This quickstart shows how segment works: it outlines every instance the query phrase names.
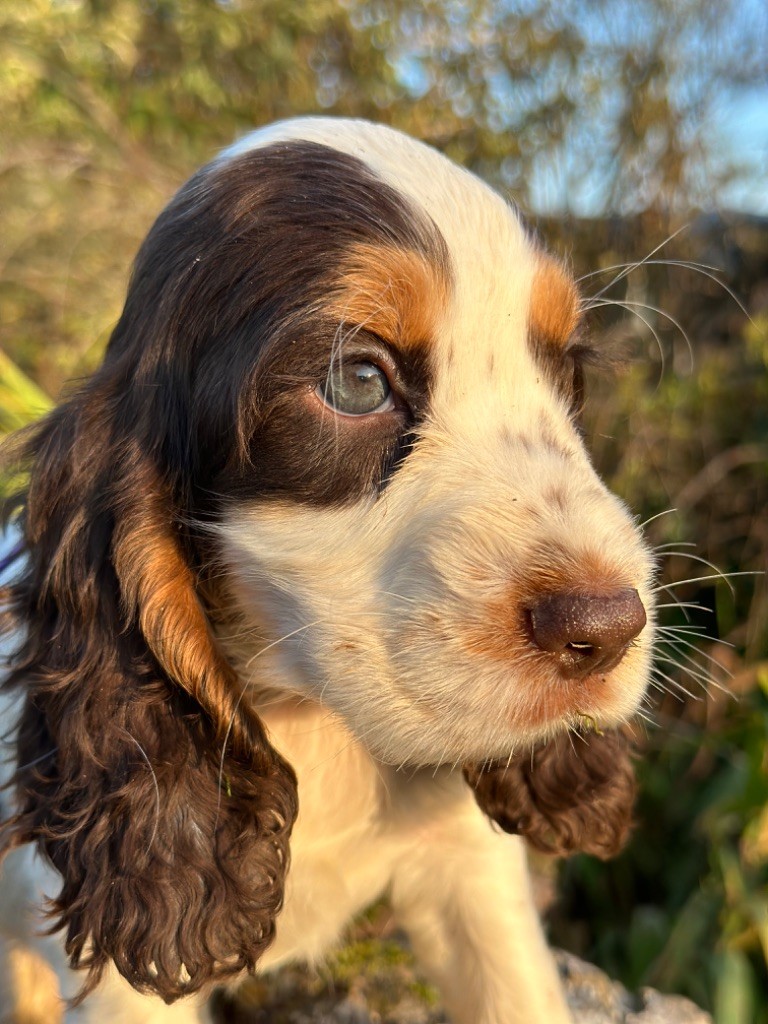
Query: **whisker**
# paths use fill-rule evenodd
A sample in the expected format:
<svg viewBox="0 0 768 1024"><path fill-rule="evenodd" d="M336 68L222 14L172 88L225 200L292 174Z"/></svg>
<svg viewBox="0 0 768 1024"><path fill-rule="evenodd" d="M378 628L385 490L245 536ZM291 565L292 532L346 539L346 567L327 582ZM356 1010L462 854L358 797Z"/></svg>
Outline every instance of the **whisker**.
<svg viewBox="0 0 768 1024"><path fill-rule="evenodd" d="M671 642L665 641L656 649L655 654L666 662L693 676L694 673L710 682L711 673L706 666L701 665L687 652L674 646ZM698 651L696 645L689 645L693 650ZM684 659L686 664L676 659ZM719 664L715 659L711 659L715 664Z"/></svg>
<svg viewBox="0 0 768 1024"><path fill-rule="evenodd" d="M728 580L725 574L721 574L717 566L710 561L702 557L689 552L683 552L676 550L671 550L664 553L665 557L679 556L703 564L712 569L717 573L723 577L726 581L732 594L734 594L735 590Z"/></svg>
<svg viewBox="0 0 768 1024"><path fill-rule="evenodd" d="M690 640L679 636L675 636L671 639L664 637L665 642L675 647L679 646L683 646L695 651L707 660L718 666L721 671L730 678L733 678L733 673L729 670L715 657ZM733 649L734 645L726 641L721 641L716 639L711 642L720 643ZM676 653L683 657L690 658L685 652L678 650Z"/></svg>
<svg viewBox="0 0 768 1024"><path fill-rule="evenodd" d="M641 530L662 516L678 512L678 508L671 508L659 512L638 524L638 528Z"/></svg>
<svg viewBox="0 0 768 1024"><path fill-rule="evenodd" d="M628 270L630 273L641 266L657 265L662 266L675 266L694 271L710 271L715 274L721 272L721 268L716 266L699 262L679 259L661 259L657 260L647 259L641 263L629 262L615 264L588 272L582 275L577 279L577 283L613 271ZM613 281L609 287L617 282Z"/></svg>
<svg viewBox="0 0 768 1024"><path fill-rule="evenodd" d="M615 278L600 292L596 293L595 298L599 297L610 289L614 285L640 267L652 265L678 267L698 274L712 281L724 291L744 315L750 323L754 325L754 321L746 307L736 293L717 275L723 272L722 268L701 262L677 259L668 259L654 260L648 259L638 263L631 263L617 264L610 267L602 268L582 275L578 280L580 282L599 275L615 270L626 270L624 274Z"/></svg>
<svg viewBox="0 0 768 1024"><path fill-rule="evenodd" d="M677 694L671 691L670 688L659 680L651 676L648 683L649 687L665 695L669 694L678 700L682 702L682 698Z"/></svg>
<svg viewBox="0 0 768 1024"><path fill-rule="evenodd" d="M685 341L689 356L691 370L693 370L695 363L693 345L687 332L680 322L673 316L662 308L649 304L625 299L623 300L612 300L611 304L615 304L624 308L635 315L638 308L653 312L662 317L674 326ZM658 336L654 330L654 336L658 340ZM605 303L605 300L601 300L601 305Z"/></svg>
<svg viewBox="0 0 768 1024"><path fill-rule="evenodd" d="M711 685L723 693L733 697L734 696L728 688L719 683L709 674L702 670L695 670L690 666L675 659L665 652L659 652L659 656L668 664L676 668L690 678L701 684L706 693ZM685 652L677 652L683 657Z"/></svg>
<svg viewBox="0 0 768 1024"><path fill-rule="evenodd" d="M706 582L718 580L722 580L727 581L738 577L747 576L760 576L765 574L761 571L735 571L726 573L719 572L715 575L700 576L672 582L651 589L651 593L656 593L662 590L668 590L674 587L700 582Z"/></svg>
<svg viewBox="0 0 768 1024"><path fill-rule="evenodd" d="M658 666L654 666L653 672L658 676L665 680L676 690L678 690L694 701L701 702L702 698L699 696L692 693L681 684L681 683L662 671ZM673 691L668 691L673 696L677 696L671 692Z"/></svg>
<svg viewBox="0 0 768 1024"><path fill-rule="evenodd" d="M716 638L710 636L704 626L694 625L687 622L685 625L679 624L662 624L657 627L657 632L678 635L697 636L703 639L709 639L714 641Z"/></svg>
<svg viewBox="0 0 768 1024"><path fill-rule="evenodd" d="M696 602L692 602L672 601L674 602L658 603L655 605L656 609L665 609L672 608L691 609L710 614L714 614L714 610Z"/></svg>
<svg viewBox="0 0 768 1024"><path fill-rule="evenodd" d="M676 607L681 610L687 623L692 622L687 608L688 602L684 602L677 599L676 595L671 591L667 585L663 584L651 589L650 593L654 595L662 591L666 591L672 597L673 601L665 606L668 607ZM696 607L695 602L693 607Z"/></svg>
<svg viewBox="0 0 768 1024"><path fill-rule="evenodd" d="M666 364L666 358L663 345L660 336L650 321L635 309L628 308L628 305L617 300L599 300L601 301L585 306L586 310L608 306L615 306L619 308L623 308L642 322L651 334L655 341L659 352L660 362L660 368L659 381L657 384L657 390L664 376Z"/></svg>
<svg viewBox="0 0 768 1024"><path fill-rule="evenodd" d="M652 715L642 709L642 707L638 707L635 712L635 717L640 719L646 724L650 726L655 726L655 721L652 716Z"/></svg>
<svg viewBox="0 0 768 1024"><path fill-rule="evenodd" d="M605 286L592 297L597 298L603 295L612 287L627 276L630 273L646 264L650 258L657 254L661 249L689 227L689 224L684 224L660 243L644 258L632 264L629 264L621 273L616 276Z"/></svg>

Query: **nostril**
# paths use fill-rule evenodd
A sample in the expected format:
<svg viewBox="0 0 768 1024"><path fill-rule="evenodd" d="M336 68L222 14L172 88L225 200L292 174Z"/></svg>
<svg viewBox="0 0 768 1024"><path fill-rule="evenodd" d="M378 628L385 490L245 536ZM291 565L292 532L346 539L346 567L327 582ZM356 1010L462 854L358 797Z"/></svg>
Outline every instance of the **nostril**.
<svg viewBox="0 0 768 1024"><path fill-rule="evenodd" d="M543 596L527 610L532 639L541 650L551 655L564 676L578 677L597 671L609 671L621 660L629 644L642 630L646 623L646 612L637 592L632 588L622 588L607 593L559 592Z"/></svg>
<svg viewBox="0 0 768 1024"><path fill-rule="evenodd" d="M594 645L586 643L569 642L565 645L567 649L582 655L590 655L594 650Z"/></svg>

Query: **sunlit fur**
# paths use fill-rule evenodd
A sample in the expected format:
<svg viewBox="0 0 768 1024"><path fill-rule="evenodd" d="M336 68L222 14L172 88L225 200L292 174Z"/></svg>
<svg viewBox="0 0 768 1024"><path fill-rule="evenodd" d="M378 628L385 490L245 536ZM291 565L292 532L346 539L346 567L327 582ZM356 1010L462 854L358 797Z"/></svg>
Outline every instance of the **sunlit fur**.
<svg viewBox="0 0 768 1024"><path fill-rule="evenodd" d="M566 405L533 357L527 341L530 323L548 319L530 300L557 305L551 319L569 319L573 300L567 288L552 286L550 267L512 209L485 185L434 152L395 133L363 124L308 120L257 133L229 151L229 157L280 138L312 138L357 155L427 212L447 242L454 279L431 338L436 381L429 416L416 446L378 500L330 510L255 504L231 508L220 527L231 590L247 628L268 629L267 636L294 634L252 665L258 676L269 661L304 694L319 698L344 716L375 754L391 764L427 764L504 757L522 744L546 737L584 714L613 725L632 715L647 685L651 629L646 630L609 678L586 688L556 679L548 665L536 659L516 613L533 594L562 586L635 586L649 610L652 562L629 513L597 477ZM229 647L247 680L253 638ZM384 308L393 301L389 278L381 280L379 301ZM272 612L271 622L262 623L265 608Z"/></svg>
<svg viewBox="0 0 768 1024"><path fill-rule="evenodd" d="M206 1019L202 1001L213 983L230 982L244 969L320 957L354 915L385 894L455 1024L565 1024L570 1019L532 901L521 835L548 852L613 854L628 834L634 786L623 726L644 698L653 632L652 561L629 512L603 485L590 463L577 423L584 353L578 294L566 268L546 255L500 196L432 150L385 127L319 118L290 121L250 135L202 170L173 200L141 248L124 312L100 371L15 449L32 474L19 524L27 554L7 592L9 620L18 632L10 648L8 700L19 704L21 725L9 752L15 801L4 827L7 890L0 900L0 928L11 948L5 975L6 1001L26 1021L50 1024L63 1014L62 1004L35 1009L25 979L37 957L52 966L64 998L89 993L71 1019L90 1024L179 1024ZM637 589L649 622L612 669L566 678L532 641L525 611L544 594L611 591ZM324 379L345 359L375 359L389 374L398 397L387 412L356 418L337 415L321 398ZM44 894L54 897L52 920L67 940L40 936L34 910Z"/></svg>

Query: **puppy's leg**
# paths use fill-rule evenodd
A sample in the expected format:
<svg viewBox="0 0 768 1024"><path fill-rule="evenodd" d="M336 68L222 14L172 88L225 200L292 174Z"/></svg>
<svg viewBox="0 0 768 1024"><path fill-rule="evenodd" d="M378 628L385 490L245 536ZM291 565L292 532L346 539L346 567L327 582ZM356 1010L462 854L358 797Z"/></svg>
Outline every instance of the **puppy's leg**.
<svg viewBox="0 0 768 1024"><path fill-rule="evenodd" d="M449 816L426 824L418 833L418 839L395 870L391 897L396 917L408 933L421 966L438 987L453 1024L568 1024L571 1020L550 951L547 947L533 901L523 842L516 837L496 833L477 809L468 790L466 802Z"/></svg>

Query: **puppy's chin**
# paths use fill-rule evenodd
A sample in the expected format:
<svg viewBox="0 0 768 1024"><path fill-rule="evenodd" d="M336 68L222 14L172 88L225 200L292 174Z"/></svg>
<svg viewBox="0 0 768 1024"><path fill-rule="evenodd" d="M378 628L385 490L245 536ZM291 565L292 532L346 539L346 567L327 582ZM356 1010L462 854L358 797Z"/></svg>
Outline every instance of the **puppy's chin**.
<svg viewBox="0 0 768 1024"><path fill-rule="evenodd" d="M377 758L391 765L451 765L502 760L569 733L613 730L632 720L644 698L650 655L647 645L637 645L612 672L568 681L551 672L522 676L509 667L441 663L439 656L423 667L420 678L413 667L406 679L390 680L356 700L350 700L348 689L341 693L327 686L324 696ZM391 701L388 705L381 695L388 695Z"/></svg>
<svg viewBox="0 0 768 1024"><path fill-rule="evenodd" d="M357 713L332 705L353 735L362 742L376 760L395 768L414 769L443 766L453 768L464 764L481 765L495 762L504 763L551 743L570 742L569 737L613 732L631 722L640 702L643 686L639 683L637 700L628 700L623 694L617 708L603 711L589 704L575 704L565 712L526 720L518 718L511 724L503 721L492 704L479 720L454 720L448 707L442 716L437 712L428 722L419 714L410 710L408 717L400 716L386 720L371 713Z"/></svg>

